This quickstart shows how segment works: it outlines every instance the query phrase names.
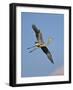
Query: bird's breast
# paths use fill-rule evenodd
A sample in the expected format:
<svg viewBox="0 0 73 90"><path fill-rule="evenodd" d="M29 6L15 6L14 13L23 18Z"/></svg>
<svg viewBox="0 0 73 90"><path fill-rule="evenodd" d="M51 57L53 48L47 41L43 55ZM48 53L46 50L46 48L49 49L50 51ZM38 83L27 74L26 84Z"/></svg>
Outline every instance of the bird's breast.
<svg viewBox="0 0 73 90"><path fill-rule="evenodd" d="M39 48L46 46L43 44L39 44L39 43L35 45Z"/></svg>

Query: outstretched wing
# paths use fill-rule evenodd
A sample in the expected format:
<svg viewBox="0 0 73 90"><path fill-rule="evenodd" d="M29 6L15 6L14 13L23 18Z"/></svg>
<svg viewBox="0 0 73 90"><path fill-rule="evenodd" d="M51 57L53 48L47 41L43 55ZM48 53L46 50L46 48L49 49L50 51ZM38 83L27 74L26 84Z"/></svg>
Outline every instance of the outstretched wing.
<svg viewBox="0 0 73 90"><path fill-rule="evenodd" d="M54 64L54 62L52 56L50 52L46 46L44 46L40 48L43 50L43 51L47 56L50 61Z"/></svg>
<svg viewBox="0 0 73 90"><path fill-rule="evenodd" d="M44 43L44 41L42 36L42 32L34 25L32 25L32 28L35 33L37 40L39 43Z"/></svg>

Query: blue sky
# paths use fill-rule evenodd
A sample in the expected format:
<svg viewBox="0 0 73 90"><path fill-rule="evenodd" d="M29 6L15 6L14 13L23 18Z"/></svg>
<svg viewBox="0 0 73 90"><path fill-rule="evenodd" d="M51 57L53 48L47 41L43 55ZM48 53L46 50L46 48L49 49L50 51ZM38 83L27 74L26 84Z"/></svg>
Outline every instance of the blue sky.
<svg viewBox="0 0 73 90"><path fill-rule="evenodd" d="M62 71L63 73L64 61L64 15L62 14L57 14L41 13L36 13L22 12L21 15L21 47L22 45L21 50L21 77L30 77L45 76L59 75L60 74L56 71L58 71L62 68L61 72ZM35 43L36 39L35 34L32 29L32 24L35 24L41 31L43 35L44 41L47 42L48 38L51 37L53 38L53 42L48 46L48 48L50 51L53 57L54 63L54 64L51 63L41 49L37 49L37 50L31 53L28 52L31 50L27 50L27 48L33 46ZM56 72L58 73L55 73Z"/></svg>

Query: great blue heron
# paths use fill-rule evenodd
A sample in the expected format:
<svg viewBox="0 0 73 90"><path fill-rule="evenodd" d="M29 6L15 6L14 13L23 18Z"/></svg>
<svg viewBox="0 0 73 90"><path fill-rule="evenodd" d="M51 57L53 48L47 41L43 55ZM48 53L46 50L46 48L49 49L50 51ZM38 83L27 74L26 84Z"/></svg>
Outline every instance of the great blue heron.
<svg viewBox="0 0 73 90"><path fill-rule="evenodd" d="M43 52L47 55L48 59L54 64L52 56L48 48L47 47L47 46L44 42L42 35L42 33L33 23L32 28L35 33L37 40L37 42L35 42L35 46L32 47L38 47L36 48L34 48L34 49L30 51L30 53L37 49L38 48L41 48ZM31 47L27 49L33 48Z"/></svg>

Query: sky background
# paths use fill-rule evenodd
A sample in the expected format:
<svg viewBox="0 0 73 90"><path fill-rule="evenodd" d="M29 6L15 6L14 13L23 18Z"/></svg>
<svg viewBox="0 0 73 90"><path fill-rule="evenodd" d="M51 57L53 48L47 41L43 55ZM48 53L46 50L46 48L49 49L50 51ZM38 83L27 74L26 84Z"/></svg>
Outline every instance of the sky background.
<svg viewBox="0 0 73 90"><path fill-rule="evenodd" d="M22 12L21 15L21 40L22 38L21 43L21 77L31 77L44 76L48 76L63 75L64 73L64 15L62 14L58 14L42 13L34 13L26 12ZM50 51L52 55L54 62L54 64L51 63L41 49L38 49L31 53L28 52L33 49L28 50L26 49L34 45L36 40L35 34L32 29L32 24L35 24L41 31L43 35L43 38L45 42L46 43L49 37L52 37L53 38L53 42L48 46L48 48Z"/></svg>

